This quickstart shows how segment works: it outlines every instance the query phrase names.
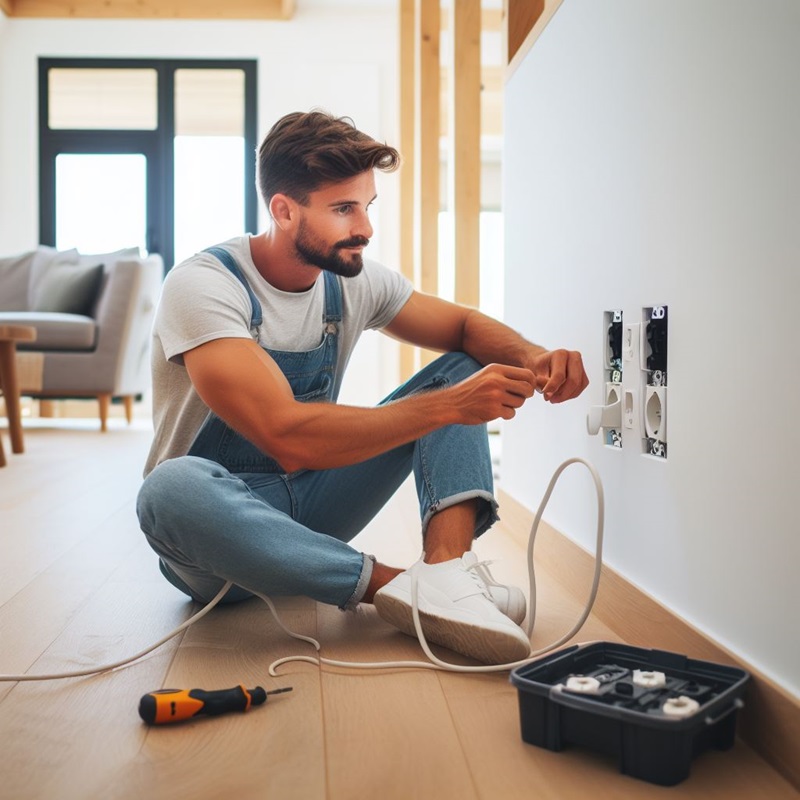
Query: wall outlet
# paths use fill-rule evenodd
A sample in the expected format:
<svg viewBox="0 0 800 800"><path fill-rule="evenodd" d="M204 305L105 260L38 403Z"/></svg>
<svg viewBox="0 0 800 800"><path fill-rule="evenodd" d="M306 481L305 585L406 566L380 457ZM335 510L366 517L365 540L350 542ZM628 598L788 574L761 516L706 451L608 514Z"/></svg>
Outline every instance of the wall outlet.
<svg viewBox="0 0 800 800"><path fill-rule="evenodd" d="M605 351L606 382L605 405L608 406L621 401L622 397L621 385L622 381L623 359L623 313L621 309L605 311L604 318L606 335L605 342L606 346ZM604 441L606 445L617 448L621 448L623 443L621 428L610 427L603 429Z"/></svg>
<svg viewBox="0 0 800 800"><path fill-rule="evenodd" d="M646 386L644 417L645 421L645 431L648 438L664 443L667 441L666 408L667 388L663 386Z"/></svg>
<svg viewBox="0 0 800 800"><path fill-rule="evenodd" d="M621 310L605 311L606 348L605 346L606 358L605 357L606 369L612 372L617 371L621 373L622 367L622 333L623 315ZM612 382L620 383L620 379Z"/></svg>
<svg viewBox="0 0 800 800"><path fill-rule="evenodd" d="M641 342L642 346L642 369L645 377L644 386L643 421L644 425L644 452L660 458L667 458L667 387L668 365L668 306L659 306L645 307L642 312L643 326Z"/></svg>
<svg viewBox="0 0 800 800"><path fill-rule="evenodd" d="M611 382L606 383L605 406L613 406L621 403L622 395L622 388L619 383ZM622 448L622 435L621 428L616 426L615 420L615 427L607 427L603 429L604 433L604 440L607 445L618 448Z"/></svg>

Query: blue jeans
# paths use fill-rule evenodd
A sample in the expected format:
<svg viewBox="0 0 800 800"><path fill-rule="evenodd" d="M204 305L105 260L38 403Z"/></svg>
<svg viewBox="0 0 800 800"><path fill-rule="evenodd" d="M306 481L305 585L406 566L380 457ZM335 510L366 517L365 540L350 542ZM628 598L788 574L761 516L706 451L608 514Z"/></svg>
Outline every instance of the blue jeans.
<svg viewBox="0 0 800 800"><path fill-rule="evenodd" d="M273 595L302 595L343 608L354 607L362 598L370 580L374 559L346 544L368 524L413 470L418 493L423 537L432 514L472 498L483 499L474 532L478 537L498 519L486 426L451 425L437 430L417 440L360 463L327 470L303 470L293 473L232 473L213 460L189 455L162 462L146 477L138 496L137 513L148 542L161 559L161 571L171 583L198 601L209 602L228 580L235 584L224 599L229 602L248 598L253 591ZM419 392L456 384L481 368L476 361L462 353L451 353L437 359L385 399L384 403Z"/></svg>

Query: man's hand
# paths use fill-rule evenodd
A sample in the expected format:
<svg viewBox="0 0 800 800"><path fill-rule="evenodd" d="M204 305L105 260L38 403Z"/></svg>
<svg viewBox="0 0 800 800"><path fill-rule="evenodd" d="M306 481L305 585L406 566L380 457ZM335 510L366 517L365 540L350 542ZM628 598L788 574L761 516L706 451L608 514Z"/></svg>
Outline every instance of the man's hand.
<svg viewBox="0 0 800 800"><path fill-rule="evenodd" d="M583 366L581 354L576 351L570 351L563 349L539 352L529 359L528 365L535 375L535 383L537 391L542 391L545 400L554 403L559 403L579 396L587 386L589 382Z"/></svg>
<svg viewBox="0 0 800 800"><path fill-rule="evenodd" d="M514 417L517 409L534 394L536 377L531 370L510 365L490 364L448 390L448 402L456 413L460 424L481 424L499 418L508 420Z"/></svg>

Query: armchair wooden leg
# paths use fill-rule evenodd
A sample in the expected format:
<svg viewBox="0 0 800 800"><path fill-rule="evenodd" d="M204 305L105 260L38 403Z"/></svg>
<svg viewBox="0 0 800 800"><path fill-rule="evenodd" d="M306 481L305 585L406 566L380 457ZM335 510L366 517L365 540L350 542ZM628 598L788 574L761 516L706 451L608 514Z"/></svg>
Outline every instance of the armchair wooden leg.
<svg viewBox="0 0 800 800"><path fill-rule="evenodd" d="M58 407L56 401L44 399L39 400L39 416L42 418L53 418L59 416L58 411Z"/></svg>
<svg viewBox="0 0 800 800"><path fill-rule="evenodd" d="M130 425L132 423L133 419L134 403L135 397L131 395L123 397L124 403L125 415L127 423Z"/></svg>
<svg viewBox="0 0 800 800"><path fill-rule="evenodd" d="M0 341L0 385L2 389L11 444L11 452L16 453L24 453L24 448L21 415L19 384L16 368L16 358L15 339L9 337Z"/></svg>
<svg viewBox="0 0 800 800"><path fill-rule="evenodd" d="M99 404L99 410L101 426L101 432L107 432L108 417L111 399L111 394L106 393L96 396Z"/></svg>
<svg viewBox="0 0 800 800"><path fill-rule="evenodd" d="M2 467L6 466L6 460L2 442L2 438L0 438L0 467Z"/></svg>

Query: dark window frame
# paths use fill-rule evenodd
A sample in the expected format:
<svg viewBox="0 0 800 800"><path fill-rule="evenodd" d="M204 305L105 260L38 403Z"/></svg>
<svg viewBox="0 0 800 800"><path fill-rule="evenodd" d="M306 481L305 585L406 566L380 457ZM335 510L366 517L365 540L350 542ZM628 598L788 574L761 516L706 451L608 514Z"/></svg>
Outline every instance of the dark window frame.
<svg viewBox="0 0 800 800"><path fill-rule="evenodd" d="M56 157L61 153L96 154L142 153L147 158L146 245L148 251L162 255L166 269L171 268L174 258L174 72L179 69L241 69L245 78L244 145L244 230L255 234L257 227L258 204L255 173L257 114L257 60L195 59L40 58L38 79L39 127L39 239L42 244L55 246L56 218ZM48 125L49 111L48 71L54 68L154 69L157 73L158 121L156 130L88 130L50 129Z"/></svg>

